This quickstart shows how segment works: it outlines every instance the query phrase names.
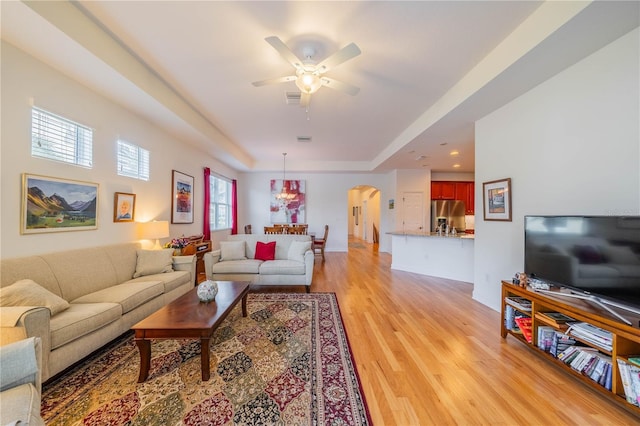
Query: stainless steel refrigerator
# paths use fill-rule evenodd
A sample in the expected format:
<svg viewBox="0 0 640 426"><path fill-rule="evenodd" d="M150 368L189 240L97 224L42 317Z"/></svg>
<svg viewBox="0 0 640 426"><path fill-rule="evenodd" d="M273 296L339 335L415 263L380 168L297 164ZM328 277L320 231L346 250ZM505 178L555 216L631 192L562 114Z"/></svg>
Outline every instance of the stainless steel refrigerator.
<svg viewBox="0 0 640 426"><path fill-rule="evenodd" d="M454 227L458 231L463 231L466 229L465 220L465 205L463 201L457 200L437 200L431 202L431 231L436 232L439 225L442 224L449 225L450 228Z"/></svg>

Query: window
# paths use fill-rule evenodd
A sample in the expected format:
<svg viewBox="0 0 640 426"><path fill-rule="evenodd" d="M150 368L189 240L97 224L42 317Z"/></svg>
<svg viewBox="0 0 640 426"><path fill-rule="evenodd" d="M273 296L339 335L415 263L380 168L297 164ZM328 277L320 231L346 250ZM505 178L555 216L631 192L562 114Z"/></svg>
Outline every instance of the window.
<svg viewBox="0 0 640 426"><path fill-rule="evenodd" d="M125 176L147 181L149 180L149 172L150 166L149 153L150 152L136 145L118 139L117 145L118 149L117 158L117 173L121 176Z"/></svg>
<svg viewBox="0 0 640 426"><path fill-rule="evenodd" d="M89 168L92 168L92 148L93 130L87 127L33 106L32 111L32 156L73 164Z"/></svg>
<svg viewBox="0 0 640 426"><path fill-rule="evenodd" d="M231 200L231 182L227 180L211 175L209 183L210 187L210 219L209 217L211 230L231 229L231 213L232 209Z"/></svg>

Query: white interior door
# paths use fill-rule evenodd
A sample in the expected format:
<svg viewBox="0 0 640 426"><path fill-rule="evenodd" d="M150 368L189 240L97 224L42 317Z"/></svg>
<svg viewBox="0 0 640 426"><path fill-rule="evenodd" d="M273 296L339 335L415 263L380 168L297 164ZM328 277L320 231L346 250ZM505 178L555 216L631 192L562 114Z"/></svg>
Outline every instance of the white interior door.
<svg viewBox="0 0 640 426"><path fill-rule="evenodd" d="M421 192L404 192L402 200L403 204L402 213L402 225L404 231L415 232L422 232L424 229L424 194Z"/></svg>

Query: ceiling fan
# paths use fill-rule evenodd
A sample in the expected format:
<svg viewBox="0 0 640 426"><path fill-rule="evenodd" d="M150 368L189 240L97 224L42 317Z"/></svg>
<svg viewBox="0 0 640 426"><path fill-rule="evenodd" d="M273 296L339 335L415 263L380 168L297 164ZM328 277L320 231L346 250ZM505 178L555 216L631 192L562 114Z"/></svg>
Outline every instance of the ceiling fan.
<svg viewBox="0 0 640 426"><path fill-rule="evenodd" d="M335 80L324 75L325 73L339 65L359 55L361 51L356 44L351 43L318 64L312 59L315 52L314 47L304 47L302 51L305 59L300 59L276 36L272 36L264 39L278 51L282 57L294 67L296 71L296 75L282 77L253 82L252 84L257 87L265 85L294 81L301 91L301 96L300 103L301 107L308 107L310 100L310 95L316 92L323 86L329 87L349 94L353 96L357 94L360 89L356 86Z"/></svg>

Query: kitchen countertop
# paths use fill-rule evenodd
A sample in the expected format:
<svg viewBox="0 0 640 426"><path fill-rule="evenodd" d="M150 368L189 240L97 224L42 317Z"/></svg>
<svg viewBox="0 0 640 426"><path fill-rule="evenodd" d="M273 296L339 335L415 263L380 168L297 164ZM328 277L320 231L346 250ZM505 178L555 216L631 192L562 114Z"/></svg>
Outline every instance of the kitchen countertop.
<svg viewBox="0 0 640 426"><path fill-rule="evenodd" d="M386 233L393 236L406 236L425 237L429 237L449 239L474 239L476 235L472 234L467 234L463 232L460 232L455 235L450 234L448 235L444 234L440 235L435 232L403 231L394 231Z"/></svg>

